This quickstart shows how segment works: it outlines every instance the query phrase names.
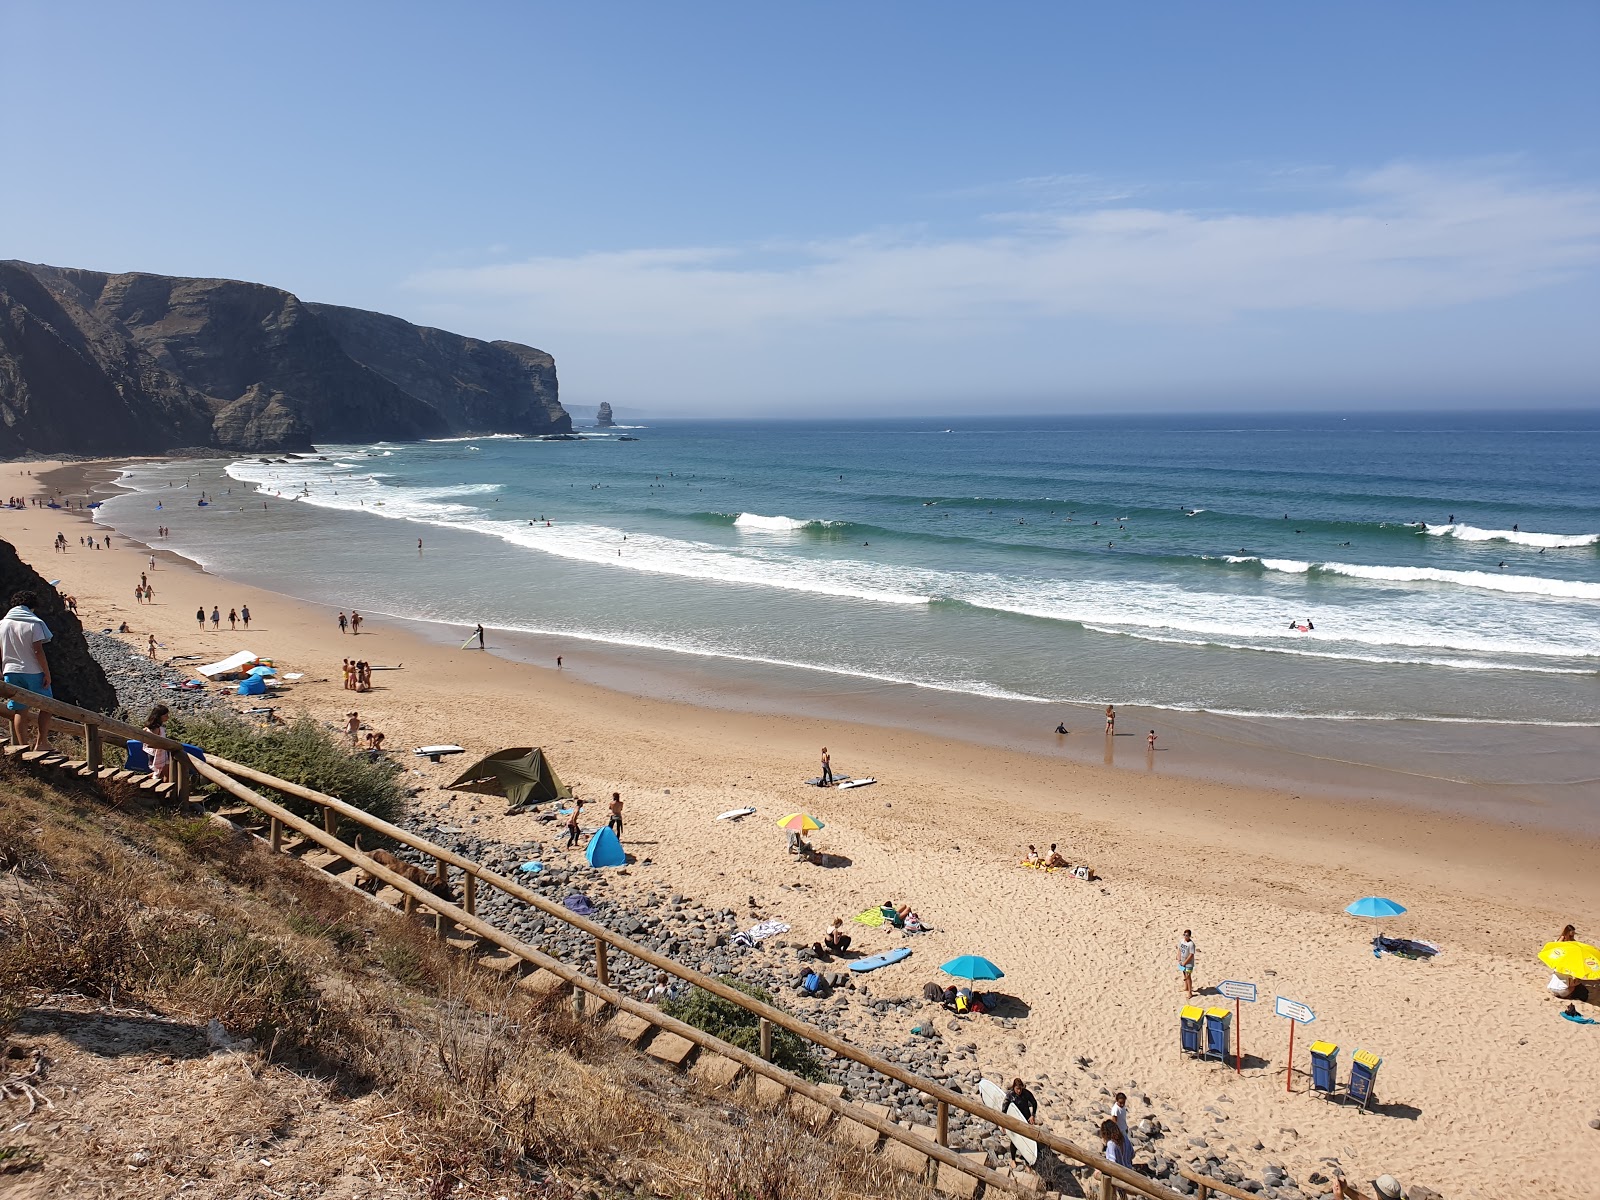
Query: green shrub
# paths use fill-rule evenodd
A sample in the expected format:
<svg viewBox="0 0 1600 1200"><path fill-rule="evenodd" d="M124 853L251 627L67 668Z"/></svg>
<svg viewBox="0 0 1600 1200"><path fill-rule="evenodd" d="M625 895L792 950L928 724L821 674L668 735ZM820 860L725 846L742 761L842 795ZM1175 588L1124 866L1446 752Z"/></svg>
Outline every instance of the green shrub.
<svg viewBox="0 0 1600 1200"><path fill-rule="evenodd" d="M759 1017L731 1001L696 987L685 995L667 1000L661 1007L666 1015L682 1021L752 1054L760 1054ZM788 1030L774 1027L772 1031L772 1063L808 1080L825 1077L811 1044ZM720 981L763 1003L772 1004L771 997L764 990L723 975Z"/></svg>
<svg viewBox="0 0 1600 1200"><path fill-rule="evenodd" d="M375 761L352 753L326 729L306 715L285 726L258 727L230 715L174 717L168 725L171 735L211 753L334 797L385 820L394 821L401 815L406 797L400 767L381 756ZM255 789L305 819L321 822L321 808L311 803L262 787Z"/></svg>

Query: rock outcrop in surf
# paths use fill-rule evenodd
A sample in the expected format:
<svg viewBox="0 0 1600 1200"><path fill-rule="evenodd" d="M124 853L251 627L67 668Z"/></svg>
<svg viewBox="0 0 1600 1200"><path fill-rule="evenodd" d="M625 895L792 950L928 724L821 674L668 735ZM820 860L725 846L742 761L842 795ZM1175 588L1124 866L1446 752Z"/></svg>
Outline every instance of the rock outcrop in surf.
<svg viewBox="0 0 1600 1200"><path fill-rule="evenodd" d="M261 452L308 450L315 441L402 440L463 434L568 432L572 422L559 403L554 359L543 351L508 341L486 342L362 310L308 303L281 289L248 282L63 268L0 260L0 454L151 454L184 447Z"/></svg>

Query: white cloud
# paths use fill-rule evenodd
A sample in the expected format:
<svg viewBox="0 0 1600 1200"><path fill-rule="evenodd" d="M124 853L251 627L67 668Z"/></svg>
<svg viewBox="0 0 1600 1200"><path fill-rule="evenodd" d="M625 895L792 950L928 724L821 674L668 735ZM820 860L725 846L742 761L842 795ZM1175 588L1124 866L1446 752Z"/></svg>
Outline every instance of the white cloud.
<svg viewBox="0 0 1600 1200"><path fill-rule="evenodd" d="M963 238L902 231L784 245L672 247L599 252L420 273L408 285L442 307L496 312L535 329L650 336L747 335L866 322L936 335L955 326L1090 317L1157 323L1217 323L1255 314L1292 312L1391 313L1440 308L1527 292L1587 272L1600 258L1600 190L1544 184L1507 173L1400 164L1343 178L1316 204L1285 211L1198 211L1101 203L987 215L988 229Z"/></svg>

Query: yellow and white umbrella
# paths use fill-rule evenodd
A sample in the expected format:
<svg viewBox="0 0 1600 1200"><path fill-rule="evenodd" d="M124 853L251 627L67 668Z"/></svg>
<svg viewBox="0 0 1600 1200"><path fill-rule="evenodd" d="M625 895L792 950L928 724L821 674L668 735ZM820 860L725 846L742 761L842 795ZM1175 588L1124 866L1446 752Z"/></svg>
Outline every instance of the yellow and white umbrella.
<svg viewBox="0 0 1600 1200"><path fill-rule="evenodd" d="M1577 980L1600 980L1600 949L1588 944L1574 941L1554 941L1546 944L1537 956L1543 963L1559 974Z"/></svg>

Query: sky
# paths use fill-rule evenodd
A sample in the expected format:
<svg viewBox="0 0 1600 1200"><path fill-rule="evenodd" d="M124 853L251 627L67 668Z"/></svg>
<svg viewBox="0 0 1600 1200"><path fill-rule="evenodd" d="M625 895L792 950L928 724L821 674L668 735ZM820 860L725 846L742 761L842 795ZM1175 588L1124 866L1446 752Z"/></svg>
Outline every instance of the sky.
<svg viewBox="0 0 1600 1200"><path fill-rule="evenodd" d="M1232 4L674 3L119 3L0 0L0 257L107 270L243 278L480 337L526 342L555 354L565 400L658 415L878 415L1268 409L1600 406L1600 4Z"/></svg>

